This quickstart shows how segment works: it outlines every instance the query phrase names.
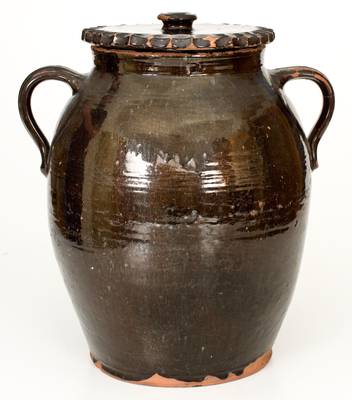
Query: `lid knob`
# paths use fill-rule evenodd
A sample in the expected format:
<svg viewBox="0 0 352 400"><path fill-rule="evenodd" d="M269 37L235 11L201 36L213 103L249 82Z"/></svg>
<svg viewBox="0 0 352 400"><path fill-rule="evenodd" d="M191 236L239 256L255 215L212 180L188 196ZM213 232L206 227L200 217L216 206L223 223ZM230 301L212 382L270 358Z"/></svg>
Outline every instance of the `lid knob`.
<svg viewBox="0 0 352 400"><path fill-rule="evenodd" d="M158 15L158 19L163 22L163 33L170 34L188 34L192 32L192 27L193 21L197 19L196 15L184 12L175 12L171 13L163 13Z"/></svg>

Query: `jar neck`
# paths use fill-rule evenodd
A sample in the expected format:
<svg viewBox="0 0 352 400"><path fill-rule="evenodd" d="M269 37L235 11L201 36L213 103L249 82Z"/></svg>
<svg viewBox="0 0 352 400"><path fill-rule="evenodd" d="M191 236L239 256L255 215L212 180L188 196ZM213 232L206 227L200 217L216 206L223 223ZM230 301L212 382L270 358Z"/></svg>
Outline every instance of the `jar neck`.
<svg viewBox="0 0 352 400"><path fill-rule="evenodd" d="M97 69L107 72L121 74L131 73L150 74L156 75L160 74L167 75L192 75L207 74L227 72L238 73L253 72L261 69L263 57L263 47L233 51L193 53L166 53L127 51L107 49L99 47L93 47L94 61Z"/></svg>

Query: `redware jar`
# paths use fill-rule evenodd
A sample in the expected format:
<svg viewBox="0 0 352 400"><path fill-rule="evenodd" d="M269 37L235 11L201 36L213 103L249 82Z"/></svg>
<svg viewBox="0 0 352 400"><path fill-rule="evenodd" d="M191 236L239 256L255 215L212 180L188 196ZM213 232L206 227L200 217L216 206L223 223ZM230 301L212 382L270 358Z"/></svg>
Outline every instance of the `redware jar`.
<svg viewBox="0 0 352 400"><path fill-rule="evenodd" d="M164 25L100 27L83 30L83 40L92 43L95 66L87 76L62 67L44 67L30 74L23 84L19 96L20 114L25 125L41 151L43 174L48 176L50 225L54 248L65 281L87 339L92 357L97 366L112 375L132 382L161 386L198 386L235 380L258 371L269 361L273 344L292 296L302 253L311 183L311 171L317 167L317 145L332 116L334 105L333 89L323 74L309 67L295 67L267 70L263 65L263 49L275 38L271 29L237 25L192 25L196 15L184 13L159 14ZM62 80L73 88L73 97L66 108L50 145L36 123L30 105L33 88L46 79ZM323 93L323 110L311 134L307 138L281 90L287 81L296 78L309 79L317 83Z"/></svg>

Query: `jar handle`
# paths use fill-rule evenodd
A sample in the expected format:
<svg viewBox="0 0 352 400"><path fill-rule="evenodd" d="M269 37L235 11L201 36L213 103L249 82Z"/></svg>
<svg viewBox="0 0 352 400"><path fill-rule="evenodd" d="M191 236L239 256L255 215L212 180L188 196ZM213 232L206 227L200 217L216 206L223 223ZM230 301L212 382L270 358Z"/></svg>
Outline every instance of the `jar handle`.
<svg viewBox="0 0 352 400"><path fill-rule="evenodd" d="M310 155L311 165L312 171L318 167L317 153L317 149L319 142L327 127L333 115L335 100L333 88L328 79L320 72L312 68L301 66L297 66L295 67L278 68L270 71L270 74L274 85L277 89L282 90L285 83L293 79L306 79L311 80L317 84L321 90L323 97L323 106L319 117L316 123L308 137L308 147Z"/></svg>
<svg viewBox="0 0 352 400"><path fill-rule="evenodd" d="M33 115L31 105L31 98L34 90L38 84L46 80L56 80L65 82L73 89L73 95L77 93L81 88L84 76L67 68L59 66L48 66L39 69L31 73L24 81L20 89L18 101L19 111L22 121L31 137L32 137L40 151L42 160L41 167L41 172L46 176L48 172L50 145L48 141L38 125Z"/></svg>

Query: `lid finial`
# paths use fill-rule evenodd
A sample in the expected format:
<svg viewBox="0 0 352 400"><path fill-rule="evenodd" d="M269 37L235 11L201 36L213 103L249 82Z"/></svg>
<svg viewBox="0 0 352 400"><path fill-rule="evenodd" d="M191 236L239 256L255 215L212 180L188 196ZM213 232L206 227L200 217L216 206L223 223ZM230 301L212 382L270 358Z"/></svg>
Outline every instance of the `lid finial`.
<svg viewBox="0 0 352 400"><path fill-rule="evenodd" d="M192 27L193 21L197 19L197 15L184 12L173 12L169 13L162 13L158 15L158 19L163 22L163 33L170 34L190 34L192 31Z"/></svg>

